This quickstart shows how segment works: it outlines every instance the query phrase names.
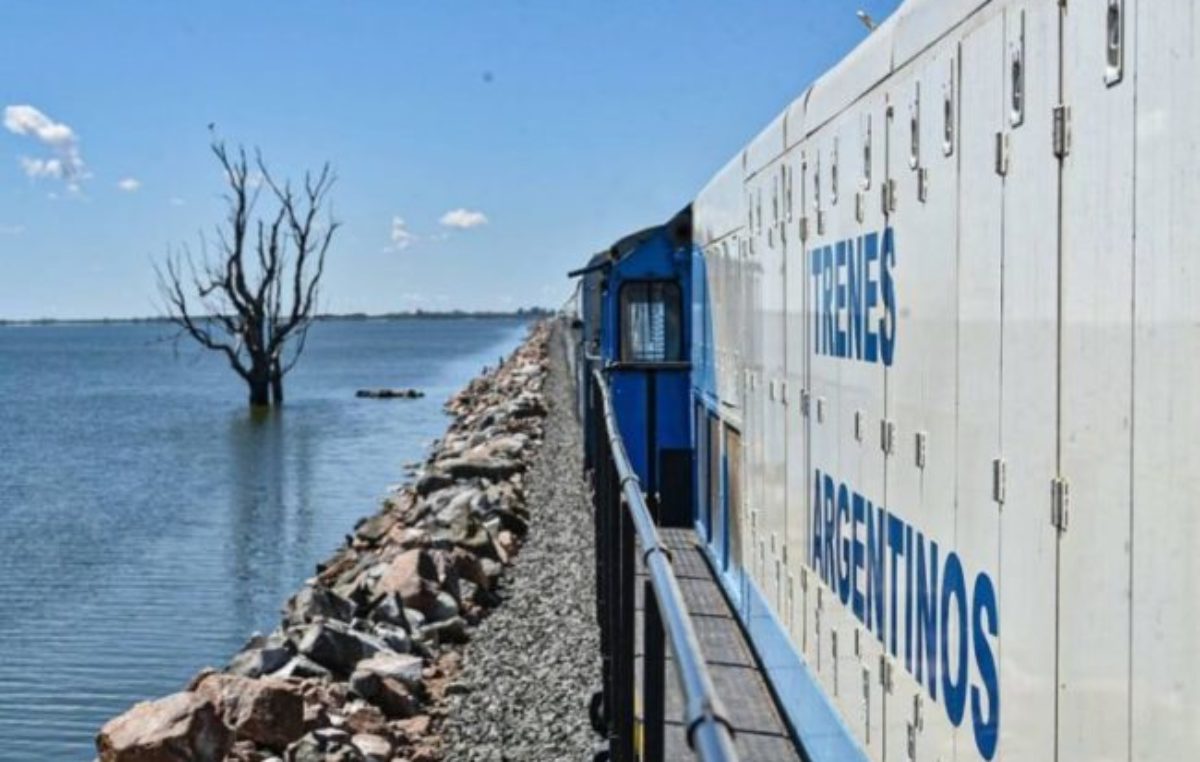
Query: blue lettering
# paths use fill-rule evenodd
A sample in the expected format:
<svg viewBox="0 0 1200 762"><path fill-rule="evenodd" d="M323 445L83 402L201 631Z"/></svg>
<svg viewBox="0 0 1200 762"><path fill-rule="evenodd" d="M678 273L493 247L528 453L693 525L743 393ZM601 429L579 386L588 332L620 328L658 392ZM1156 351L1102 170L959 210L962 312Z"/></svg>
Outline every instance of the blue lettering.
<svg viewBox="0 0 1200 762"><path fill-rule="evenodd" d="M884 232L881 262L882 268L881 276L882 296L885 313L885 317L880 323L880 339L882 359L885 365L890 367L893 363L897 324L895 288L891 270L895 267L896 257L893 232L891 228L886 228Z"/></svg>
<svg viewBox="0 0 1200 762"><path fill-rule="evenodd" d="M939 545L897 515L819 469L814 469L813 503L810 558L813 568L841 601L896 659L903 649L905 668L936 702L940 687L948 718L955 727L962 727L970 696L970 716L978 753L988 761L995 756L999 742L1000 699L999 672L995 649L999 631L999 611L993 583L986 573L977 574L969 591L962 558L956 552L947 550L942 564ZM903 606L904 647L900 649L900 610ZM901 557L904 567L901 581Z"/></svg>
<svg viewBox="0 0 1200 762"><path fill-rule="evenodd" d="M940 633L942 682L945 705L949 718L956 727L960 725L963 718L967 688L968 657L967 606L965 583L961 563L956 553L950 552L947 557L943 574L940 603L941 607L941 629ZM951 601L955 601L957 641L957 661L953 673L950 661L950 633Z"/></svg>
<svg viewBox="0 0 1200 762"><path fill-rule="evenodd" d="M894 514L888 514L888 541L890 560L890 573L889 577L892 581L890 600L890 651L894 657L898 655L897 634L898 610L897 562L898 556L904 553L903 543L905 530L905 524Z"/></svg>
<svg viewBox="0 0 1200 762"><path fill-rule="evenodd" d="M849 492L845 484L839 484L837 496L837 517L835 525L835 531L841 553L838 558L838 572L837 583L839 596L844 606L849 601L850 565L851 561L850 540L845 534L844 525L849 524L850 510Z"/></svg>
<svg viewBox="0 0 1200 762"><path fill-rule="evenodd" d="M1000 711L1000 697L995 660L988 635L997 636L999 627L997 603L992 582L986 574L981 573L976 576L973 594L973 647L978 671L986 693L989 710L988 716L984 718L979 686L972 686L971 691L972 720L975 742L980 755L985 759L992 759L997 748ZM987 624L982 623L986 614Z"/></svg>
<svg viewBox="0 0 1200 762"><path fill-rule="evenodd" d="M820 469L815 469L814 492L812 506L812 537L810 553L810 566L814 569L822 569L822 552L821 511L820 513L822 475Z"/></svg>
<svg viewBox="0 0 1200 762"><path fill-rule="evenodd" d="M821 290L822 261L820 248L813 248L810 253L810 273L812 277L813 285L812 293L815 301L816 296ZM824 321L820 319L813 319L814 335L814 354L821 354Z"/></svg>
<svg viewBox="0 0 1200 762"><path fill-rule="evenodd" d="M937 634L938 576L938 547L936 542L930 540L930 563L926 565L925 537L918 531L916 553L917 575L917 621L916 642L917 660L914 675L918 683L922 683L924 675L932 699L937 701Z"/></svg>
<svg viewBox="0 0 1200 762"><path fill-rule="evenodd" d="M905 523L905 552L906 574L905 599L905 662L907 671L913 672L912 657L913 631L913 578L912 547L912 528Z"/></svg>
<svg viewBox="0 0 1200 762"><path fill-rule="evenodd" d="M872 274L872 262L878 262L879 257L878 242L878 235L870 232L864 239L863 269L864 289L863 327L864 333L864 356L866 361L873 363L878 361L878 335L873 329L871 319L878 301L878 281Z"/></svg>
<svg viewBox="0 0 1200 762"><path fill-rule="evenodd" d="M865 622L868 629L875 632L881 644L884 643L884 575L885 515L882 506L875 510L868 500L866 513L867 529L866 595L867 601Z"/></svg>
<svg viewBox="0 0 1200 762"><path fill-rule="evenodd" d="M863 303L864 299L863 286L863 239L860 235L855 246L851 246L847 261L848 267L847 271L849 312L849 342L848 355L859 360L863 360L863 330L864 324Z"/></svg>
<svg viewBox="0 0 1200 762"><path fill-rule="evenodd" d="M824 478L822 509L824 516L823 549L823 559L822 576L826 583L832 587L834 583L834 565L836 560L834 553L834 522L835 516L834 503L835 497L834 482L827 473Z"/></svg>
<svg viewBox="0 0 1200 762"><path fill-rule="evenodd" d="M852 557L850 585L852 610L859 620L865 622L865 603L862 588L860 584L860 572L864 567L864 543L861 537L861 530L865 519L865 514L868 509L866 502L861 494L854 492L852 500Z"/></svg>
<svg viewBox="0 0 1200 762"><path fill-rule="evenodd" d="M849 321L844 321L843 316L846 312L847 298L847 290L845 274L847 262L847 241L836 242L836 270L834 275L836 294L835 292L836 308L836 345L835 354L842 359L848 357L847 346L847 331L843 324Z"/></svg>
<svg viewBox="0 0 1200 762"><path fill-rule="evenodd" d="M828 355L834 352L834 302L833 252L832 247L826 246L822 248L823 268L823 321L825 329L823 340L823 353Z"/></svg>

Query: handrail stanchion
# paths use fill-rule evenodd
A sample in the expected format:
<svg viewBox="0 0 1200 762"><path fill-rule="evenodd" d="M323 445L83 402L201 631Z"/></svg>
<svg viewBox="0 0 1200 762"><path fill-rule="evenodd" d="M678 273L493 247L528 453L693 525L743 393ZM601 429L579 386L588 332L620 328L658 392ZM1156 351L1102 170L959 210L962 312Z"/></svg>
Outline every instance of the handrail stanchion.
<svg viewBox="0 0 1200 762"><path fill-rule="evenodd" d="M644 719L643 726L643 762L663 762L664 757L665 719L665 659L663 626L652 582L648 580L643 583L643 663L642 702Z"/></svg>
<svg viewBox="0 0 1200 762"><path fill-rule="evenodd" d="M666 548L662 543L620 436L605 379L598 368L589 383L596 391L592 398L597 461L593 470L598 552L598 590L605 593L601 622L605 675L605 711L609 727L609 749L613 762L635 762L634 595L635 538L640 545L647 574L644 603L643 726L641 761L648 762L662 760L664 727L663 693L665 654L664 643L669 643L683 698L688 743L697 758L706 762L736 762L732 731L711 680Z"/></svg>
<svg viewBox="0 0 1200 762"><path fill-rule="evenodd" d="M634 669L635 647L635 604L634 595L635 561L634 534L628 511L623 509L622 500L618 497L615 502L618 513L619 572L617 581L619 606L618 618L619 628L616 638L617 653L618 695L616 701L616 710L620 732L620 753L616 759L635 761L635 680Z"/></svg>

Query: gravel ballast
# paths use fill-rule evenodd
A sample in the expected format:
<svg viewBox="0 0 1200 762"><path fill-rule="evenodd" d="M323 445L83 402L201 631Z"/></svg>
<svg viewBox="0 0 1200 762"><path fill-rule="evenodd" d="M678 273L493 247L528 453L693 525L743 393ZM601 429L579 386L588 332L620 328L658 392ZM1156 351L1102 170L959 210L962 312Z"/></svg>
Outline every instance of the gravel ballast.
<svg viewBox="0 0 1200 762"><path fill-rule="evenodd" d="M526 476L530 530L521 552L501 582L502 604L480 624L462 653L462 668L447 687L445 715L441 728L445 759L472 762L591 759L595 737L588 721L587 698L599 682L599 641L595 618L594 542L589 492L581 473L581 432L573 413L573 391L559 335L550 339L550 370L543 388L547 407L544 442Z"/></svg>

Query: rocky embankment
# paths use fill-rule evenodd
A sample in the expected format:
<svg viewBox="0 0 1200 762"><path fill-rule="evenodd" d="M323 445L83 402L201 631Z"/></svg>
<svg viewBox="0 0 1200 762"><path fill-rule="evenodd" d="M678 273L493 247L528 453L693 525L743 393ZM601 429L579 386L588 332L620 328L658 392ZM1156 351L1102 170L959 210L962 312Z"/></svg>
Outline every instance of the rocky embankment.
<svg viewBox="0 0 1200 762"><path fill-rule="evenodd" d="M512 564L528 539L537 548L541 564L558 562L558 569L539 572L532 596L538 598L565 563L590 573L591 563L584 558L549 557L558 538L544 543L532 522L527 492L531 463L544 470L543 446L548 405L542 389L548 375L551 325L543 322L503 365L475 379L445 405L455 418L413 482L388 495L379 513L360 522L347 542L285 606L280 626L269 635L255 635L223 670L204 669L179 693L138 705L104 725L96 739L100 762L176 762L180 760L251 762L378 761L430 762L465 758L463 722L449 718L467 693L489 694L478 685L488 677L481 667L502 670L505 653L470 650L465 671L463 651L491 610L507 599ZM554 653L553 613L545 606L537 621L507 621L505 630L525 628L530 635L512 634L532 653ZM582 695L593 678L595 650L563 661L593 665L563 687L572 696L570 711L583 719ZM485 625L487 649L504 648L504 638ZM569 708L546 707L546 719L555 719ZM554 757L497 755L481 758L550 759ZM454 740L443 741L443 724L453 727ZM588 638L593 628L589 621L575 626ZM590 581L572 585L589 593ZM553 514L553 506L542 505L538 511ZM504 732L490 724L487 733Z"/></svg>

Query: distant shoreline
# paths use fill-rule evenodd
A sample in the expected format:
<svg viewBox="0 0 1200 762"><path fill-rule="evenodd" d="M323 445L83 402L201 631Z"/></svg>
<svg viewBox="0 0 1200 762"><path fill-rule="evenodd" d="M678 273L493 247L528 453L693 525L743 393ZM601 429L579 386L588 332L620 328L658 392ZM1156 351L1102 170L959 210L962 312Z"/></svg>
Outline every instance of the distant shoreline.
<svg viewBox="0 0 1200 762"><path fill-rule="evenodd" d="M417 320L482 319L516 318L537 319L553 315L553 310L535 307L518 309L513 311L466 311L460 310L438 311L416 311L373 314L363 313L321 314L314 319L318 322L351 322ZM0 319L0 327L55 326L60 325L115 325L138 324L167 324L171 322L169 318L157 316L152 317L102 318L77 318Z"/></svg>

